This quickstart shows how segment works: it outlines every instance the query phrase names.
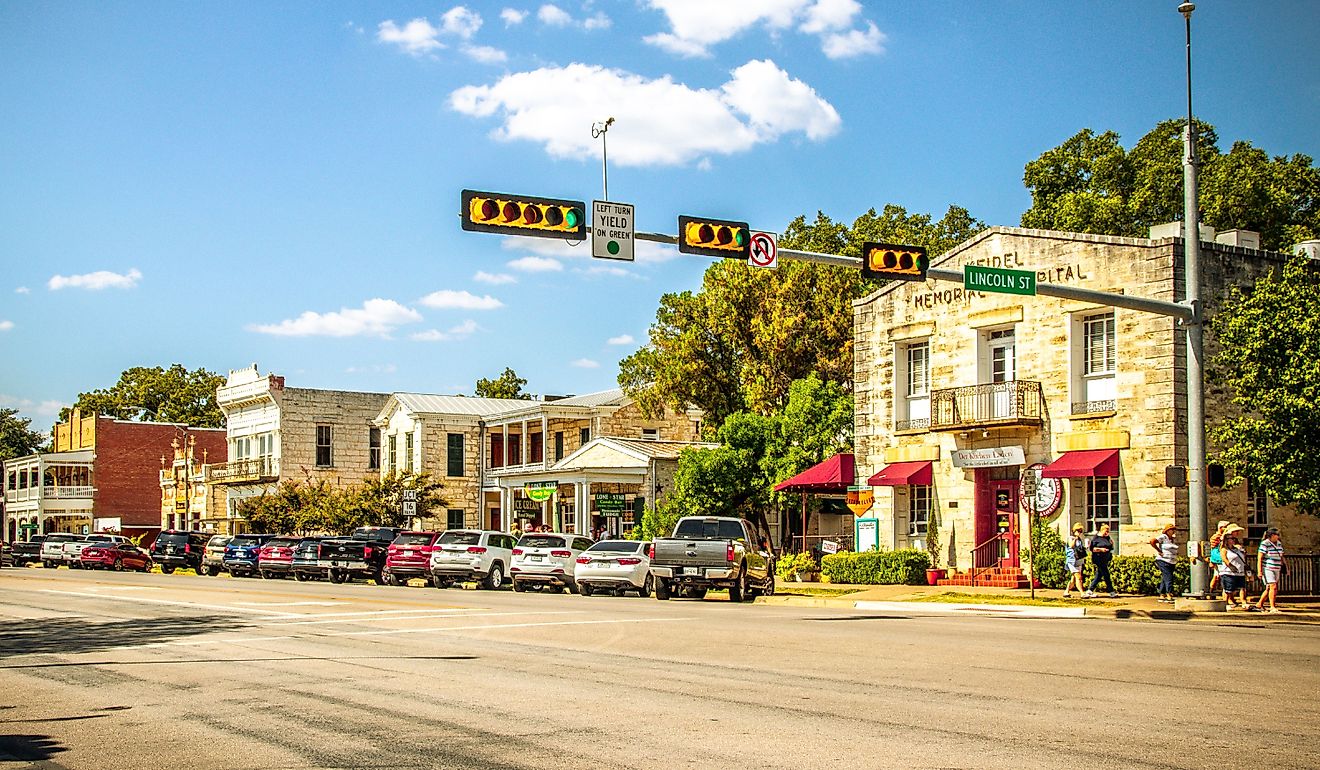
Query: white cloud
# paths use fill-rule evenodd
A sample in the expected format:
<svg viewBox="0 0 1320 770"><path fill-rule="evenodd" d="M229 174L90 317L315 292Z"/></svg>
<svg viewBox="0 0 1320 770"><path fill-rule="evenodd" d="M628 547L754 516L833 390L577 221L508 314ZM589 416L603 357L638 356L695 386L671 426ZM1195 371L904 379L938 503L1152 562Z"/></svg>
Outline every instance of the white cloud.
<svg viewBox="0 0 1320 770"><path fill-rule="evenodd" d="M511 275L503 273L498 273L494 274L483 271L478 271L473 277L473 281L495 285L511 284L517 282L517 278Z"/></svg>
<svg viewBox="0 0 1320 770"><path fill-rule="evenodd" d="M580 358L570 362L570 365L577 368L592 369L601 367L600 366L599 362L585 358Z"/></svg>
<svg viewBox="0 0 1320 770"><path fill-rule="evenodd" d="M584 29L591 31L607 29L613 25L611 19L602 12L598 12L583 22Z"/></svg>
<svg viewBox="0 0 1320 770"><path fill-rule="evenodd" d="M869 22L866 30L852 30L847 32L827 35L823 40L822 49L826 56L832 59L840 59L869 54L878 54L884 52L884 43L887 37L873 24Z"/></svg>
<svg viewBox="0 0 1320 770"><path fill-rule="evenodd" d="M445 290L434 291L420 300L421 304L431 308L440 309L491 310L503 307L503 302L489 295L478 296L466 291Z"/></svg>
<svg viewBox="0 0 1320 770"><path fill-rule="evenodd" d="M635 338L627 333L619 336L612 337L607 340L607 344L613 346L630 345L635 343Z"/></svg>
<svg viewBox="0 0 1320 770"><path fill-rule="evenodd" d="M7 320L0 320L0 332L6 332L11 330L16 327L13 321Z"/></svg>
<svg viewBox="0 0 1320 770"><path fill-rule="evenodd" d="M25 414L46 417L55 417L63 408L73 406L68 403L52 399L37 401L5 394L0 394L0 407L15 409Z"/></svg>
<svg viewBox="0 0 1320 770"><path fill-rule="evenodd" d="M522 11L510 8L506 8L501 11L500 16L507 26L517 25L522 23L528 15L526 11Z"/></svg>
<svg viewBox="0 0 1320 770"><path fill-rule="evenodd" d="M546 4L541 6L537 13L538 20L547 25L552 26L567 26L572 22L572 18L569 14L553 4Z"/></svg>
<svg viewBox="0 0 1320 770"><path fill-rule="evenodd" d="M338 311L322 313L307 311L293 319L287 319L275 324L253 324L246 327L249 331L278 336L329 336L333 337L370 336L387 337L397 326L421 321L422 317L418 312L393 300L374 298L364 302L362 308L342 308Z"/></svg>
<svg viewBox="0 0 1320 770"><path fill-rule="evenodd" d="M507 61L507 54L502 50L488 46L483 46L465 45L461 50L466 55L475 61L485 64L498 64Z"/></svg>
<svg viewBox="0 0 1320 770"><path fill-rule="evenodd" d="M480 15L461 5L453 8L442 15L440 28L443 33L457 36L465 40L469 39L479 30L483 23Z"/></svg>
<svg viewBox="0 0 1320 770"><path fill-rule="evenodd" d="M20 294L30 294L31 291L29 287L25 286L20 286L15 288L15 293Z"/></svg>
<svg viewBox="0 0 1320 770"><path fill-rule="evenodd" d="M862 10L861 4L855 0L815 0L817 1L804 12L805 19L799 29L807 34L816 34L843 29L851 26L853 20Z"/></svg>
<svg viewBox="0 0 1320 770"><path fill-rule="evenodd" d="M465 338L478 330L479 326L474 320L469 319L445 331L431 329L410 335L411 340L423 342L433 342L450 341Z"/></svg>
<svg viewBox="0 0 1320 770"><path fill-rule="evenodd" d="M595 264L588 267L574 269L576 273L588 276L634 277L638 277L628 269L612 265Z"/></svg>
<svg viewBox="0 0 1320 770"><path fill-rule="evenodd" d="M530 141L542 144L549 155L559 158L597 157L599 143L581 128L581 115L610 114L618 119L610 143L610 159L623 166L682 165L710 154L732 155L791 132L803 132L813 140L834 134L842 123L837 111L808 85L791 77L769 60L751 61L732 72L730 80L717 89L695 89L665 77L650 79L629 72L592 65L572 64L507 75L491 86L466 86L451 93L450 107L472 117L498 116L503 123L492 132L497 141Z"/></svg>
<svg viewBox="0 0 1320 770"><path fill-rule="evenodd" d="M517 271L537 273L546 272L559 272L563 270L563 263L554 258L534 256L526 256L506 263L509 268Z"/></svg>
<svg viewBox="0 0 1320 770"><path fill-rule="evenodd" d="M53 290L60 290L66 288L80 288L94 291L110 288L127 289L134 288L143 276L141 272L134 268L125 274L121 274L103 270L85 274L68 276L54 275L48 280L48 289Z"/></svg>
<svg viewBox="0 0 1320 770"><path fill-rule="evenodd" d="M419 55L445 46L437 38L441 31L424 18L414 18L402 27L397 26L393 20L387 20L379 23L376 37L379 42L395 44L402 50L413 55Z"/></svg>

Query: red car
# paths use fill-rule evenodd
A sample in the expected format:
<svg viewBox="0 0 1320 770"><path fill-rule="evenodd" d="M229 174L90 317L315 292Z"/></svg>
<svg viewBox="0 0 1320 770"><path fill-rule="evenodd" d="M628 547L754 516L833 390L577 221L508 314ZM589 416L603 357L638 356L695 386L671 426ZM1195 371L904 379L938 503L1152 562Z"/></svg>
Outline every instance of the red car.
<svg viewBox="0 0 1320 770"><path fill-rule="evenodd" d="M84 569L105 568L121 571L127 569L149 572L154 564L151 557L146 551L130 543L122 542L94 542L82 550L80 557L80 564Z"/></svg>
<svg viewBox="0 0 1320 770"><path fill-rule="evenodd" d="M294 550L295 545L303 539L299 537L276 537L266 542L260 549L258 553L258 572L262 578L269 579L278 577L282 578L291 574Z"/></svg>
<svg viewBox="0 0 1320 770"><path fill-rule="evenodd" d="M440 536L439 532L417 531L407 531L399 534L388 548L386 561L383 570L383 581L388 585L398 585L412 578L428 579L430 575L430 559Z"/></svg>

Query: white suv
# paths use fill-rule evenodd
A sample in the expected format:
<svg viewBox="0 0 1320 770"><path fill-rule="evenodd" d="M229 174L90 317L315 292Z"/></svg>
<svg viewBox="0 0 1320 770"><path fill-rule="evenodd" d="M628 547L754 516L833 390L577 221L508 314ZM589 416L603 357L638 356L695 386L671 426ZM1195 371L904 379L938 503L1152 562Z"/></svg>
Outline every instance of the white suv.
<svg viewBox="0 0 1320 770"><path fill-rule="evenodd" d="M578 589L575 577L576 559L594 542L587 536L561 533L530 533L523 535L512 552L513 558L510 574L514 591L523 592L528 585L566 589L571 593L576 593Z"/></svg>
<svg viewBox="0 0 1320 770"><path fill-rule="evenodd" d="M429 564L432 585L438 588L445 588L460 580L478 580L485 589L498 589L504 584L505 578L509 573L515 541L512 535L504 532L476 530L447 530L441 534L434 545Z"/></svg>

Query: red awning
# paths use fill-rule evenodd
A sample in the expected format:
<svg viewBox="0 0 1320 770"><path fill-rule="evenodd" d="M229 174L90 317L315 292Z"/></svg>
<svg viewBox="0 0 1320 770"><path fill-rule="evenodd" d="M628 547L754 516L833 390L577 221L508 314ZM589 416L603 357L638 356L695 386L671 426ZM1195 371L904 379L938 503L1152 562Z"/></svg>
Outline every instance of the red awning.
<svg viewBox="0 0 1320 770"><path fill-rule="evenodd" d="M871 486L901 486L914 485L923 486L932 484L932 461L916 461L893 463L885 466L881 471L869 478L867 483Z"/></svg>
<svg viewBox="0 0 1320 770"><path fill-rule="evenodd" d="M855 477L854 455L850 453L840 453L782 482L774 487L774 491L820 492L846 492L849 486L853 486Z"/></svg>
<svg viewBox="0 0 1320 770"><path fill-rule="evenodd" d="M1118 449L1103 449L1066 452L1043 469L1040 476L1048 478L1074 478L1100 476L1119 476Z"/></svg>

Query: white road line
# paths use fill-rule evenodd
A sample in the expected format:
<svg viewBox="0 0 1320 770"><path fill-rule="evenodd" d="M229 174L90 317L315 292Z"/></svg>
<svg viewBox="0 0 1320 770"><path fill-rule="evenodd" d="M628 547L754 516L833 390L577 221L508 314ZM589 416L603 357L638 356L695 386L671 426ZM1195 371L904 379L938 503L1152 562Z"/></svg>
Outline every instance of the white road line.
<svg viewBox="0 0 1320 770"><path fill-rule="evenodd" d="M440 610L432 614L403 616L399 615L387 617L365 617L343 618L327 620L295 620L291 621L281 620L263 623L267 627L281 627L372 622L387 621L411 621L436 619L455 616L451 614L444 614L450 611ZM462 617L483 617L541 615L578 614L588 612L585 610L542 612L538 611L524 612L497 612L477 614L467 614ZM316 615L306 617L321 617Z"/></svg>
<svg viewBox="0 0 1320 770"><path fill-rule="evenodd" d="M454 608L438 607L433 609L399 610L375 610L332 613L287 613L296 618L327 618L384 615L393 614L401 615L408 614L428 614L440 612L461 613L481 612L481 608Z"/></svg>
<svg viewBox="0 0 1320 770"><path fill-rule="evenodd" d="M471 630L521 628L579 625L685 621L697 619L693 617L676 617L674 618L654 618L599 620L565 621L538 623L492 624L424 628L353 632L334 632L316 635L325 637L348 636L368 636L436 632L446 632Z"/></svg>
<svg viewBox="0 0 1320 770"><path fill-rule="evenodd" d="M244 601L242 602L235 602L235 604L246 606L277 607L308 606L321 606L328 607L339 606L338 602L310 601L278 602L254 601Z"/></svg>
<svg viewBox="0 0 1320 770"><path fill-rule="evenodd" d="M227 605L215 605L181 601L175 601L132 596L116 596L112 594L87 592L67 591L48 589L38 589L42 592L54 594L121 601L179 606L201 609L224 610L238 615L254 613L289 618L304 617L302 614Z"/></svg>

